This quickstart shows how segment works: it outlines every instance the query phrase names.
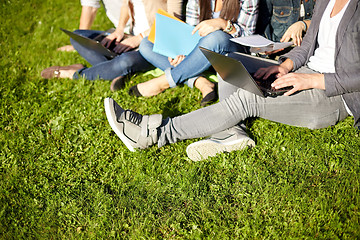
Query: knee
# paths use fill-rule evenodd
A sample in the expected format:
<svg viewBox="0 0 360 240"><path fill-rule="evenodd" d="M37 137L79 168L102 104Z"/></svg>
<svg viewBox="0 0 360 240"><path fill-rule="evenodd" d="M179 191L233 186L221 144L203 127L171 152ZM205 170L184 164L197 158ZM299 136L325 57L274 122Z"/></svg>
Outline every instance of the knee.
<svg viewBox="0 0 360 240"><path fill-rule="evenodd" d="M218 30L216 31L211 33L204 37L200 39L199 44L199 46L203 47L210 50L217 52L220 52L223 48L223 47L228 45L229 43L230 35L220 30Z"/></svg>
<svg viewBox="0 0 360 240"><path fill-rule="evenodd" d="M147 38L144 38L141 42L139 46L139 50L140 54L146 58L148 55L152 53L153 45L152 41L151 43Z"/></svg>

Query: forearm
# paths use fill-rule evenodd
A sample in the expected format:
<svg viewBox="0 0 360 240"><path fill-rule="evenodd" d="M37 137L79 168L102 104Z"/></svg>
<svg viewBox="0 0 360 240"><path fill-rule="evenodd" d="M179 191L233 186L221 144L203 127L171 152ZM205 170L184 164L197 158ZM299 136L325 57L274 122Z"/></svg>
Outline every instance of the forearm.
<svg viewBox="0 0 360 240"><path fill-rule="evenodd" d="M124 0L122 6L120 10L120 15L119 22L117 26L115 31L119 33L119 34L123 34L127 23L130 18L128 2Z"/></svg>
<svg viewBox="0 0 360 240"><path fill-rule="evenodd" d="M98 9L94 7L90 6L83 6L82 9L80 20L79 29L90 29L92 25L96 15Z"/></svg>

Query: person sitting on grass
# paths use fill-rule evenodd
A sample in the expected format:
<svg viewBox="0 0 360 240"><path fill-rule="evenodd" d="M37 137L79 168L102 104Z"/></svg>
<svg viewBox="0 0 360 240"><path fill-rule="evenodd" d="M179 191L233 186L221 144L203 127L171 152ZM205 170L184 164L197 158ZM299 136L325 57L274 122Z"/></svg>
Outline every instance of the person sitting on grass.
<svg viewBox="0 0 360 240"><path fill-rule="evenodd" d="M78 64L63 67L55 66L47 68L41 72L41 76L45 78L67 78L78 79L81 77L91 80L101 79L113 81L110 87L113 91L123 88L126 75L136 72L149 70L154 67L146 61L141 55L137 49L142 39L150 33L150 24L154 21L156 12L159 7L165 9L171 14L181 18L182 4L182 0L167 0L161 1L139 0L123 0L122 6L120 10L120 19L116 30L108 36L102 40L102 44L109 48L114 40L116 45L113 51L120 54L111 60L102 54L74 42L77 50L93 67L86 68ZM123 39L124 35L124 29L129 19L131 19L131 29L133 36Z"/></svg>
<svg viewBox="0 0 360 240"><path fill-rule="evenodd" d="M277 89L292 86L293 88L281 96L263 98L244 90L239 89L218 103L177 117L164 119L159 114L143 116L130 110L124 110L111 98L105 98L105 111L111 127L130 150L137 148L146 148L153 144L157 143L159 147L181 140L209 136L214 133L214 137L196 142L187 146L187 153L190 159L197 160L204 159L219 152L239 150L249 145L254 145L253 141L237 128L238 124L250 117L258 117L285 124L313 129L328 127L335 124L350 115L354 116L354 126L360 130L360 36L359 28L360 24L360 0L318 0L315 7L311 25L300 47L295 48L280 58L281 64L265 68L261 68L255 73L255 77L268 77L272 74L277 74L278 78L273 82L272 86ZM222 86L220 81L219 86L220 93L229 91L226 85Z"/></svg>
<svg viewBox="0 0 360 240"><path fill-rule="evenodd" d="M100 7L100 0L80 0L82 8L81 13L79 25L79 30L74 31L84 36L85 36L93 39L104 31L90 30L93 23L95 19L97 12ZM121 8L121 4L122 0L104 0L102 2L104 6L108 19L115 25L113 26L118 26L118 22L120 18L120 13L119 9ZM69 52L75 50L73 45L67 45L57 48L58 51L65 51Z"/></svg>
<svg viewBox="0 0 360 240"><path fill-rule="evenodd" d="M217 99L215 84L202 77L198 78L200 74L211 66L209 62L201 52L198 47L199 46L224 54L237 51L242 51L243 47L228 40L233 37L246 36L254 33L258 12L258 0L189 0L186 7L186 22L190 25L195 26L193 33L197 31L202 38L192 52L187 56L178 56L172 59L152 51L154 44L145 38L141 43L140 48L140 52L145 59L155 66L165 71L165 74L159 77L137 85L130 88L129 93L136 96L144 96L148 97L156 95L168 88L184 83L191 87L195 86L202 92L203 98L201 105L204 105Z"/></svg>

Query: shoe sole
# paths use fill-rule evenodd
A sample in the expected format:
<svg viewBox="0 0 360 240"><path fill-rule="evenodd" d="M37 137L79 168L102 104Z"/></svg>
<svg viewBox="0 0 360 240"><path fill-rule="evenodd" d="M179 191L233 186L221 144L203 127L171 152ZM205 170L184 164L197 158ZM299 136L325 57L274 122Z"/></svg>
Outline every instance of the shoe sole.
<svg viewBox="0 0 360 240"><path fill-rule="evenodd" d="M105 110L108 121L110 125L113 130L121 140L131 152L135 152L135 150L133 146L131 146L131 144L127 137L118 129L117 125L118 123L113 120L116 119L116 115L115 115L113 106L111 106L111 101L115 101L110 98L105 98L104 102Z"/></svg>
<svg viewBox="0 0 360 240"><path fill-rule="evenodd" d="M235 151L244 149L246 147L254 147L255 143L252 139L248 138L244 138L242 139L236 140L225 144L210 140L204 140L190 144L186 149L187 155L192 161L199 161L204 160L210 157L214 156L219 153Z"/></svg>

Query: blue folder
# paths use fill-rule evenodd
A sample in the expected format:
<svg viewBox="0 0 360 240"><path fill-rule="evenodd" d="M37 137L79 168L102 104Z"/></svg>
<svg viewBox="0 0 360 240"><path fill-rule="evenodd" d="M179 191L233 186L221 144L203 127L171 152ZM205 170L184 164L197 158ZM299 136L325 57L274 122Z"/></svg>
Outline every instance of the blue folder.
<svg viewBox="0 0 360 240"><path fill-rule="evenodd" d="M162 55L167 56L173 58L179 55L188 55L195 47L201 38L198 33L198 31L192 35L192 31L194 27L182 22L178 21L157 13L156 16L156 21L155 42L153 47L153 51Z"/></svg>

